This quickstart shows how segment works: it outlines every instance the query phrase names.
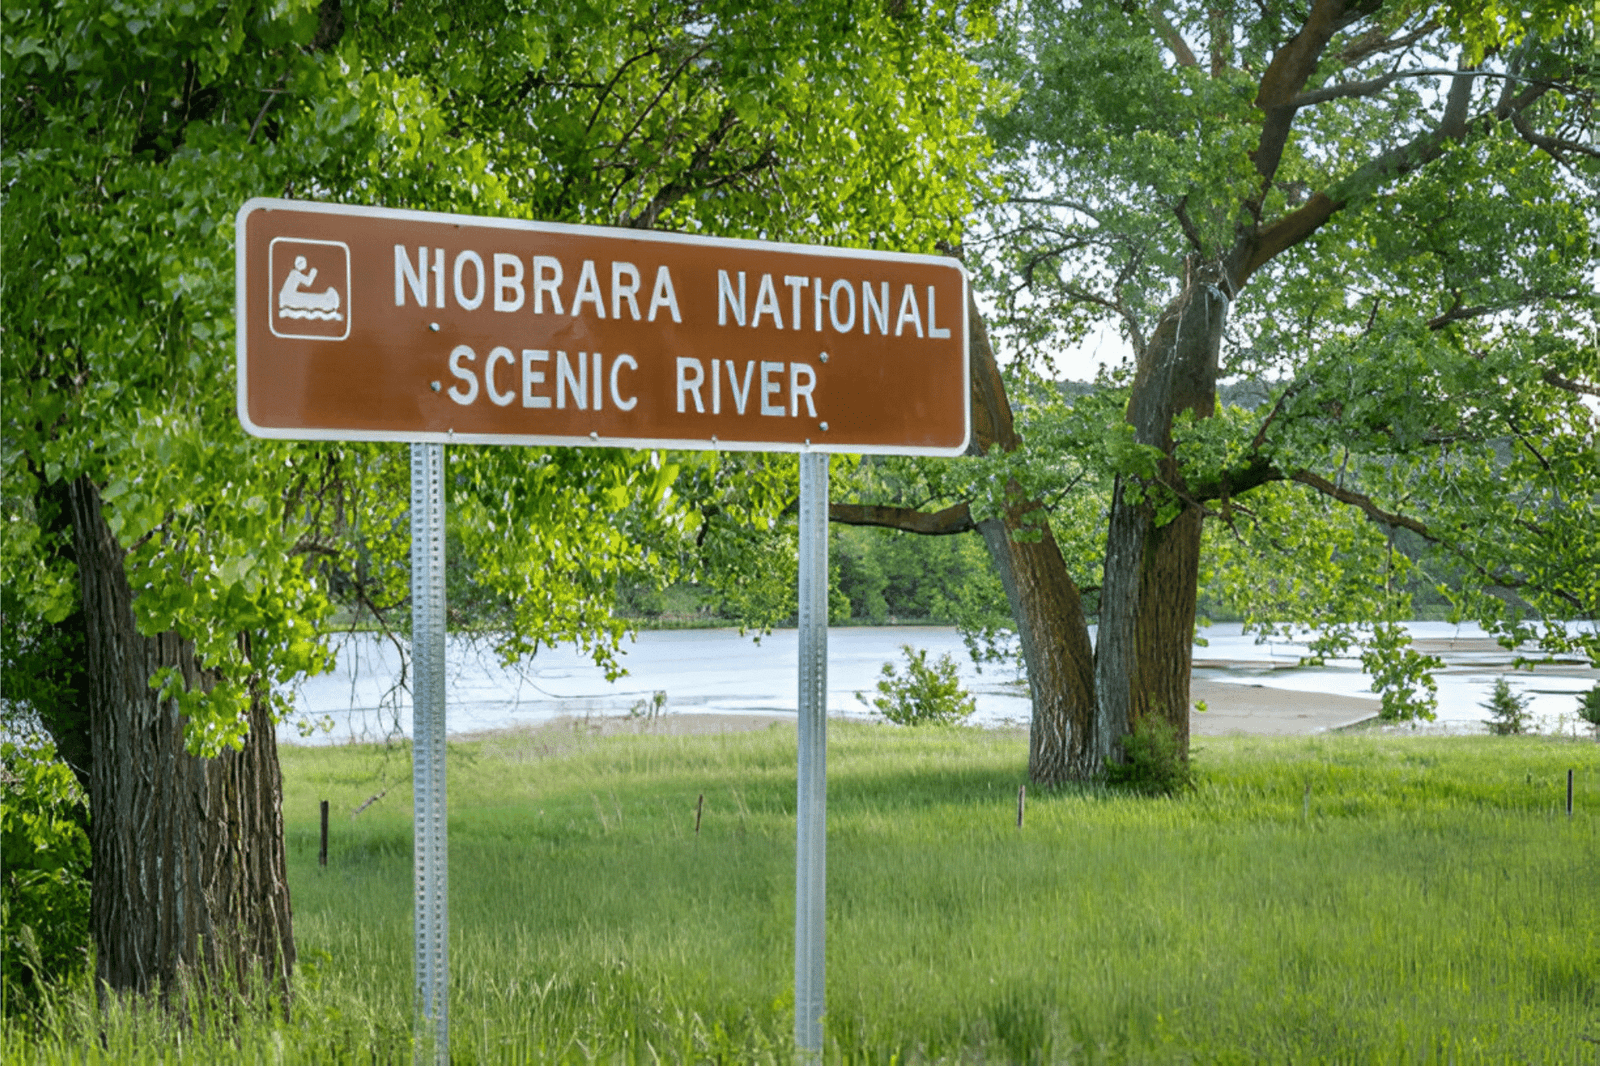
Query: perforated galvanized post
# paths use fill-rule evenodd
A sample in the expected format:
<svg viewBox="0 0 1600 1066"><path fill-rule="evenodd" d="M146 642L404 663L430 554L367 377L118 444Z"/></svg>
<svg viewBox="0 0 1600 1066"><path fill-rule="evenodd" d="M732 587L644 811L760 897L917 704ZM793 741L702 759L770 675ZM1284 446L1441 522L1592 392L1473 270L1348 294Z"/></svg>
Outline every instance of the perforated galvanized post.
<svg viewBox="0 0 1600 1066"><path fill-rule="evenodd" d="M445 571L444 446L437 444L412 444L411 450L413 741L414 785L414 908L417 1062L448 1063L448 998L449 994L445 669Z"/></svg>
<svg viewBox="0 0 1600 1066"><path fill-rule="evenodd" d="M822 1019L825 1009L826 766L826 698L829 576L827 526L829 487L828 455L809 452L800 455L799 546L799 655L795 1006L795 1039L802 1061L819 1061L822 1047Z"/></svg>

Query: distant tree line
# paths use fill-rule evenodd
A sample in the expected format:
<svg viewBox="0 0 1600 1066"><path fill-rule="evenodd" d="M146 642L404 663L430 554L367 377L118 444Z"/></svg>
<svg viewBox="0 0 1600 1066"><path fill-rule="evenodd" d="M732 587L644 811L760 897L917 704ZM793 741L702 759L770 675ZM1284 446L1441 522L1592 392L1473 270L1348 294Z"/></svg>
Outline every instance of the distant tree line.
<svg viewBox="0 0 1600 1066"><path fill-rule="evenodd" d="M1005 596L982 543L971 537L922 537L893 530L834 526L829 536L830 622L835 625L856 624L886 625L907 624L962 625L986 614L1005 615ZM725 590L708 584L681 582L660 589L644 583L621 582L618 589L617 613L645 625L734 625L749 621L745 603ZM794 624L794 606L791 602L776 620L778 624Z"/></svg>

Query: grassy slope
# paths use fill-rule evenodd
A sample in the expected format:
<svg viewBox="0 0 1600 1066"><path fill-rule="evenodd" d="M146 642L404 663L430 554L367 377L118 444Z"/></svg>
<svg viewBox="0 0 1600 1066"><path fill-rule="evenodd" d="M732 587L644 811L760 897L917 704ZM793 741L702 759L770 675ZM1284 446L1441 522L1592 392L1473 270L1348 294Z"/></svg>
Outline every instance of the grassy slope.
<svg viewBox="0 0 1600 1066"><path fill-rule="evenodd" d="M1143 800L1087 791L1029 796L1026 827L1014 827L1026 741L981 731L920 732L830 723L829 988L831 1056L857 1061L1598 1061L1600 1002L1600 745L1529 738L1330 737L1290 740L1206 740L1198 792L1178 800ZM794 732L780 728L714 738L533 736L451 746L452 1043L456 1061L788 1059L792 997ZM411 979L409 766L404 751L286 749L286 814L302 978L294 1026L251 1030L237 1056L302 1061L406 1061ZM107 1051L156 1057L148 1021L124 1018ZM334 805L330 867L317 869L317 800ZM1578 815L1560 814L1567 767L1578 769ZM349 813L388 780L395 787L358 817ZM695 799L706 795L700 835L693 834ZM69 1018L62 1039L83 1058Z"/></svg>

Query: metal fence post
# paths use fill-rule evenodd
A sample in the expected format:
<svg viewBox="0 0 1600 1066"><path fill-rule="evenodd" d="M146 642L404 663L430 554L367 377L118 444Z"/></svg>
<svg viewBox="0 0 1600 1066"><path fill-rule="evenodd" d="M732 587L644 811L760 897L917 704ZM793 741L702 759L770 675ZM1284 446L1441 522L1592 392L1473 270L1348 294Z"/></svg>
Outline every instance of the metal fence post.
<svg viewBox="0 0 1600 1066"><path fill-rule="evenodd" d="M445 670L445 579L444 446L439 444L411 444L412 614L414 834L414 910L417 1061L449 1062L448 1009L449 988Z"/></svg>
<svg viewBox="0 0 1600 1066"><path fill-rule="evenodd" d="M826 765L826 699L829 573L828 560L828 455L808 451L800 456L799 540L799 668L797 804L795 1016L795 1041L803 1061L819 1061L822 1048L822 1018L825 1008Z"/></svg>

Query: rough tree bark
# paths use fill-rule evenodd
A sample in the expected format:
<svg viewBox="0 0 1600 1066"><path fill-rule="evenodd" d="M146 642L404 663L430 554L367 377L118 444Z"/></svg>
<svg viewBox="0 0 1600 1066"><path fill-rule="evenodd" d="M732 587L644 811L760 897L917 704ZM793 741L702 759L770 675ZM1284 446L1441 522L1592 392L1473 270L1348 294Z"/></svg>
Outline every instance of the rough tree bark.
<svg viewBox="0 0 1600 1066"><path fill-rule="evenodd" d="M258 974L285 991L295 958L281 816L281 785L272 718L263 703L252 702L250 728L243 749L207 759L186 752L185 722L173 700L161 700L148 681L159 668L178 667L192 686L214 683L195 659L192 645L171 632L146 637L136 629L122 548L104 519L98 486L82 477L69 490L87 637L92 877L90 925L96 948L96 984L101 993L170 991L185 979L220 981L244 988Z"/></svg>
<svg viewBox="0 0 1600 1066"><path fill-rule="evenodd" d="M1127 412L1136 443L1159 448L1165 455L1158 465L1156 484L1144 484L1126 476L1118 478L1109 521L1096 660L1099 719L1096 730L1098 762L1121 761L1121 741L1138 722L1152 715L1167 722L1180 739L1180 751L1188 752L1190 679L1203 510L1192 501L1172 451L1172 423L1183 410L1205 418L1214 412L1220 343L1229 302L1220 268L1192 266L1185 286L1158 324L1138 361ZM1175 500L1180 509L1170 521L1157 522L1157 508Z"/></svg>
<svg viewBox="0 0 1600 1066"><path fill-rule="evenodd" d="M1008 506L1005 515L980 521L979 527L1002 582L1021 641L1032 693L1033 711L1030 727L1029 776L1035 783L1049 785L1089 777L1098 772L1095 750L1095 685L1092 648L1080 592L1069 573L1047 522L1028 524L1028 516L1039 504L1023 499L1018 486L1007 485ZM1011 452L1021 445L987 330L974 302L969 304L969 346L972 381L970 454L985 455L994 445Z"/></svg>

